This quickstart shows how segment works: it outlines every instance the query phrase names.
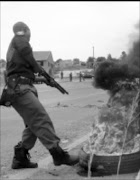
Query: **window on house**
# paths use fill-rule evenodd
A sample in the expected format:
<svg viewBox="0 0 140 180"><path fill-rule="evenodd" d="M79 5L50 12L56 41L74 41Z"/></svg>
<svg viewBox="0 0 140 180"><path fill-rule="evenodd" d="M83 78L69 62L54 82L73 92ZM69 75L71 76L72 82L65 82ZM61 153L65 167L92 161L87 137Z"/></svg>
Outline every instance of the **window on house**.
<svg viewBox="0 0 140 180"><path fill-rule="evenodd" d="M43 61L38 61L37 63L42 66L44 65Z"/></svg>
<svg viewBox="0 0 140 180"><path fill-rule="evenodd" d="M40 64L42 67L44 65L43 61L41 61Z"/></svg>

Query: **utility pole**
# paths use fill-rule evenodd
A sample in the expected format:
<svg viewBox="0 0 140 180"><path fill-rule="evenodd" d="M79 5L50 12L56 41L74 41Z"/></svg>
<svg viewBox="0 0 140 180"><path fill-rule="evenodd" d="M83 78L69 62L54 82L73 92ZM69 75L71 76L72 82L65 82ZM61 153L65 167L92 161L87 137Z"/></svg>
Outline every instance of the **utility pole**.
<svg viewBox="0 0 140 180"><path fill-rule="evenodd" d="M93 47L93 60L94 58L94 45Z"/></svg>
<svg viewBox="0 0 140 180"><path fill-rule="evenodd" d="M93 47L93 67L94 65L94 45Z"/></svg>

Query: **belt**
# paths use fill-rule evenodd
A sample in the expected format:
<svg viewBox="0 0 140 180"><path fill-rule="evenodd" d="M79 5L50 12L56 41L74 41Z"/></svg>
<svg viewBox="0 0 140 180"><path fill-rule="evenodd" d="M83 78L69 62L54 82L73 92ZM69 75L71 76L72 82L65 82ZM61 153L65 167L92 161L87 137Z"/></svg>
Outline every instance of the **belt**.
<svg viewBox="0 0 140 180"><path fill-rule="evenodd" d="M14 76L9 76L8 79L9 82L14 81L14 82L18 82L18 84L27 84L32 85L33 84L33 80L22 76L18 76L12 75Z"/></svg>
<svg viewBox="0 0 140 180"><path fill-rule="evenodd" d="M31 79L21 76L19 78L18 84L27 84L32 85L33 84L33 80L31 80Z"/></svg>

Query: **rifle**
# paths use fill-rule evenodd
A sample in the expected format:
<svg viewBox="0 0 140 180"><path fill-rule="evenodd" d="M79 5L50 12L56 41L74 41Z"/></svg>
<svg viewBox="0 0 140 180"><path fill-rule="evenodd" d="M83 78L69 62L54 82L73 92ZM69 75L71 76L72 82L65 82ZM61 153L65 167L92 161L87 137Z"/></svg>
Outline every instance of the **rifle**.
<svg viewBox="0 0 140 180"><path fill-rule="evenodd" d="M39 74L45 77L45 80L43 82L48 85L52 87L54 87L58 89L61 93L65 94L69 94L66 90L55 81L42 67L42 72Z"/></svg>

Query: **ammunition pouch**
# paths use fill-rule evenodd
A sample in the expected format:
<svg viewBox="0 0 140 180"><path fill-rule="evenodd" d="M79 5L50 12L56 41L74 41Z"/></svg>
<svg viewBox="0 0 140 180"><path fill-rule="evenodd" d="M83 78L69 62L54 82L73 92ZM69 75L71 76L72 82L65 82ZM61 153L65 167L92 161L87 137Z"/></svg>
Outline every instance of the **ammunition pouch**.
<svg viewBox="0 0 140 180"><path fill-rule="evenodd" d="M16 90L18 83L18 78L16 81L15 79L13 80L9 78L7 78L7 82L2 92L0 99L0 105L8 107L10 107L14 101L16 96L17 95Z"/></svg>
<svg viewBox="0 0 140 180"><path fill-rule="evenodd" d="M9 88L7 88L7 86L3 89L2 94L0 100L0 105L4 106L9 107L11 106L13 101L14 101L15 95L15 93L13 89Z"/></svg>
<svg viewBox="0 0 140 180"><path fill-rule="evenodd" d="M31 85L33 84L33 80L29 79L25 77L16 75L11 75L13 76L7 77L7 83L4 88L2 92L2 94L0 100L0 105L6 106L7 107L11 106L13 102L14 102L16 97L20 95L20 85L23 84L27 84Z"/></svg>

